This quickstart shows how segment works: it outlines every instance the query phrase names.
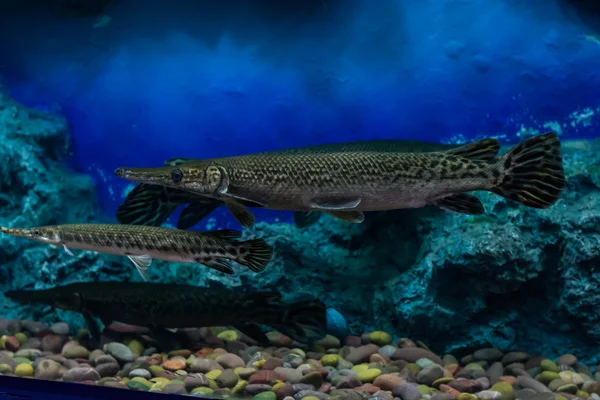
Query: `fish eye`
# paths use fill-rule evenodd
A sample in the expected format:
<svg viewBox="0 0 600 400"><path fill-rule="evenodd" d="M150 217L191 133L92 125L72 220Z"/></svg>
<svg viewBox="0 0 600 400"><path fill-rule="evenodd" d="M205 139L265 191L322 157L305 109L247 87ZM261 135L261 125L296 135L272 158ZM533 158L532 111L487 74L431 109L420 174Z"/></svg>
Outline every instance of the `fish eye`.
<svg viewBox="0 0 600 400"><path fill-rule="evenodd" d="M40 230L36 229L35 228L32 232L32 233L34 237L38 237L42 235L41 234Z"/></svg>
<svg viewBox="0 0 600 400"><path fill-rule="evenodd" d="M171 179L176 182L181 180L183 178L183 174L181 170L179 169L174 169L171 173Z"/></svg>

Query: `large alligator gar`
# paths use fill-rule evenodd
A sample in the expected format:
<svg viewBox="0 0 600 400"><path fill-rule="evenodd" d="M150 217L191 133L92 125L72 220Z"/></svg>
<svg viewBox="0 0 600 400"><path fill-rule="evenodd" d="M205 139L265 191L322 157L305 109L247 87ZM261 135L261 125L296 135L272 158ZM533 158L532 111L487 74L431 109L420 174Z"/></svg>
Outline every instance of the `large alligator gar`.
<svg viewBox="0 0 600 400"><path fill-rule="evenodd" d="M223 201L192 193L171 187L140 183L127 196L124 202L118 208L116 214L117 220L123 224L130 224L154 226L161 226L177 208L184 206L176 223L177 229L189 229L201 221L216 209L224 205ZM410 140L384 139L380 140L368 140L312 146L265 152L263 153L285 153L292 154L345 151L366 151L387 152L391 151L404 152L426 152L447 150L460 146L455 144L443 144ZM307 227L317 222L321 214L318 210L305 212L297 211L293 214L295 225L299 228ZM166 166L175 166L201 160L190 158L175 158L165 161Z"/></svg>
<svg viewBox="0 0 600 400"><path fill-rule="evenodd" d="M364 219L363 212L422 207L426 205L434 205L447 210L470 214L484 213L483 205L477 198L465 193L480 190L489 191L526 206L541 209L549 207L557 201L565 185L559 138L554 132L528 138L497 159L500 144L497 139L485 139L443 152L410 153L361 151L316 153L266 153L210 159L187 163L175 167L139 168L122 167L115 170L116 175L131 181L172 187L223 201L240 224L247 227L254 225L254 216L245 206L252 206L278 210L307 211L322 211L342 220L359 223Z"/></svg>
<svg viewBox="0 0 600 400"><path fill-rule="evenodd" d="M201 232L145 226L113 224L66 224L22 229L0 227L0 232L62 247L71 255L69 248L126 256L131 260L144 279L148 279L148 269L154 259L186 263L199 263L227 274L233 274L230 259L256 272L260 272L264 270L272 258L273 250L263 239L240 241L234 240L241 238L241 232L229 230Z"/></svg>
<svg viewBox="0 0 600 400"><path fill-rule="evenodd" d="M159 330L194 327L233 326L261 343L268 341L258 325L263 324L271 327L302 343L319 340L326 335L327 325L326 306L317 299L309 298L293 302L284 302L278 292L243 292L238 290L212 289L179 284L135 283L129 282L98 282L94 283L76 283L45 290L19 290L6 292L5 296L15 301L26 304L44 304L52 307L79 312L83 314L94 337L98 338L101 332L93 317L98 317L106 326L115 321Z"/></svg>

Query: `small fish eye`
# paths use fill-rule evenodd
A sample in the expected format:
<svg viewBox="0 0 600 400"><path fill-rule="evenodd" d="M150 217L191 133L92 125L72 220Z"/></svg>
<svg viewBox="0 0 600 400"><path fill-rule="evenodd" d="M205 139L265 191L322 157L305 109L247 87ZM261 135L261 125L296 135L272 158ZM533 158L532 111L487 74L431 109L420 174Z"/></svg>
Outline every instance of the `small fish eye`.
<svg viewBox="0 0 600 400"><path fill-rule="evenodd" d="M181 170L179 169L175 169L171 172L171 176L172 180L176 182L181 180L183 178L183 174Z"/></svg>
<svg viewBox="0 0 600 400"><path fill-rule="evenodd" d="M33 236L37 237L41 236L41 234L40 230L35 229L32 233L33 233Z"/></svg>

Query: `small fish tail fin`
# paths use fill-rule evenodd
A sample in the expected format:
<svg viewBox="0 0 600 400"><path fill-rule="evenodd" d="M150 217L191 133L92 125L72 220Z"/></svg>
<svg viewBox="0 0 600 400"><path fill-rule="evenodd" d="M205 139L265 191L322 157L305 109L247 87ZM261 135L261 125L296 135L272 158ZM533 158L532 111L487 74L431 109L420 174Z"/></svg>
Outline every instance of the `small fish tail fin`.
<svg viewBox="0 0 600 400"><path fill-rule="evenodd" d="M278 320L282 322L271 326L283 334L301 343L308 344L319 340L327 335L327 309L325 304L320 300L312 296L307 295L297 296L297 300L291 303L281 303L281 314Z"/></svg>
<svg viewBox="0 0 600 400"><path fill-rule="evenodd" d="M499 182L490 190L494 193L532 208L544 209L554 204L559 198L565 186L565 178L562 162L560 141L557 134L552 132L528 138L515 146L499 159L498 163L500 170Z"/></svg>
<svg viewBox="0 0 600 400"><path fill-rule="evenodd" d="M238 260L235 260L240 264L246 266L254 272L261 272L265 270L272 258L273 254L273 249L263 238L250 240L240 243L240 252Z"/></svg>

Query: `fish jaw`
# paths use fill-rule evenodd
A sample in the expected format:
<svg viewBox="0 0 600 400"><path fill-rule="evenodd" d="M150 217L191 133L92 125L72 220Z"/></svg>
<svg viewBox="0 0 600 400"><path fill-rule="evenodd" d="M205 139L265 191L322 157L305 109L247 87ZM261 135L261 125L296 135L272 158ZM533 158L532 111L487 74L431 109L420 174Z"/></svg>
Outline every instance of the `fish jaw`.
<svg viewBox="0 0 600 400"><path fill-rule="evenodd" d="M60 234L58 230L52 227L26 228L14 228L0 227L0 232L8 234L12 236L28 238L29 239L48 244L61 245L61 239Z"/></svg>
<svg viewBox="0 0 600 400"><path fill-rule="evenodd" d="M120 167L115 170L115 174L116 176L133 182L151 184L162 185L160 186L177 187L171 178L173 167L140 168L126 167Z"/></svg>
<svg viewBox="0 0 600 400"><path fill-rule="evenodd" d="M229 176L225 168L220 166L201 163L189 163L181 165L150 168L135 168L123 167L115 169L115 175L133 182L158 185L187 191L206 196L213 196L217 197L221 194L226 193L229 182Z"/></svg>

